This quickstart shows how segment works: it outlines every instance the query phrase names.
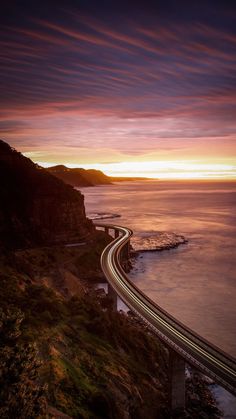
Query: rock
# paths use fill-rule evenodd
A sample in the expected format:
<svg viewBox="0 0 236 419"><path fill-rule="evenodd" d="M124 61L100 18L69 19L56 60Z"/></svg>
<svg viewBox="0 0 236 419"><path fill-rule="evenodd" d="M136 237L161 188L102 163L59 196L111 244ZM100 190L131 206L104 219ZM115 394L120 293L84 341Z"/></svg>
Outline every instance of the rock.
<svg viewBox="0 0 236 419"><path fill-rule="evenodd" d="M214 380L209 377L205 375L202 375L202 379L207 385L211 385L215 384Z"/></svg>
<svg viewBox="0 0 236 419"><path fill-rule="evenodd" d="M93 220L97 220L110 219L117 218L121 217L121 215L113 213L106 213L99 212L95 213L88 213L88 215L89 219Z"/></svg>
<svg viewBox="0 0 236 419"><path fill-rule="evenodd" d="M0 141L0 167L1 189L0 214L0 243L16 248L37 245L52 244L77 240L81 240L94 232L94 227L91 221L86 218L83 195L71 186L58 179L9 146L6 142Z"/></svg>
<svg viewBox="0 0 236 419"><path fill-rule="evenodd" d="M193 419L218 419L221 417L221 413L217 407L217 405L213 395L211 392L206 379L206 376L201 373L188 365L189 378L186 381L186 407L187 411Z"/></svg>
<svg viewBox="0 0 236 419"><path fill-rule="evenodd" d="M107 297L106 296L106 293L104 289L105 288L99 288L95 289L95 291L98 297L103 298Z"/></svg>
<svg viewBox="0 0 236 419"><path fill-rule="evenodd" d="M182 235L177 234L172 232L157 232L157 233L147 236L132 237L131 242L132 246L136 252L153 251L160 251L169 249L174 248L180 245L180 244L184 244L188 242L186 238Z"/></svg>

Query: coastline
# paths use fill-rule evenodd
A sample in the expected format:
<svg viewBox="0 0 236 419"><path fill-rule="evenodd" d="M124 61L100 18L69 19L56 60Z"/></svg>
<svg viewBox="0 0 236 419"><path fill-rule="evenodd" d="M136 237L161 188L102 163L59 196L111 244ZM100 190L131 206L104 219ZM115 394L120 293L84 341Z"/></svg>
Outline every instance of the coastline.
<svg viewBox="0 0 236 419"><path fill-rule="evenodd" d="M222 344L225 351L234 351L232 344L232 329L235 303L232 298L234 294L234 283L229 276L227 282L224 281L226 269L228 273L235 270L232 258L232 251L235 247L235 208L234 199L236 182L232 180L228 181L222 180L212 180L174 181L128 182L117 185L101 187L88 190L83 189L86 207L88 212L103 212L120 214L119 223L131 227L139 236L154 235L154 230L169 231L174 231L189 240L185 246L179 246L168 251L146 251L138 253L132 252L136 266L133 268L136 284L155 301L155 296L164 303L166 308L182 321L217 345ZM225 412L223 417L233 419L229 410ZM222 307L222 298L226 298L226 292L228 304ZM224 399L217 398L221 406L225 406ZM140 205L132 206L135 198ZM207 322L202 323L202 316L208 318ZM140 269L140 276L136 275L136 269ZM219 387L213 385L213 391ZM98 193L101 200L97 200ZM152 265L153 259L157 262ZM214 318L219 319L214 323Z"/></svg>
<svg viewBox="0 0 236 419"><path fill-rule="evenodd" d="M205 410L212 409L212 415L214 414L217 416L209 416L221 419L236 419L236 398L222 387L215 383L208 377L190 368L192 367L188 365L186 367L186 397L191 407L197 406L200 400L199 392L200 390L200 395L204 394L206 399ZM133 250L132 252L130 273L135 268L136 258L148 252L163 252L178 247L179 245L188 243L187 239L182 243L173 244L169 246L168 244L164 245L160 248L154 248L138 250ZM141 320L131 313L131 317L136 318L136 321L142 323ZM142 327L147 328L144 322ZM145 270L142 270L142 274L145 274Z"/></svg>

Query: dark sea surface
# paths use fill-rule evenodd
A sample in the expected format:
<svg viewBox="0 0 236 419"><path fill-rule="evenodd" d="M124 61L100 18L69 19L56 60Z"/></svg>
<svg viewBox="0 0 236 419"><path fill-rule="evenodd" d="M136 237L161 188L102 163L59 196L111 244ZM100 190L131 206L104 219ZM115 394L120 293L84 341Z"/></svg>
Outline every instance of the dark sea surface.
<svg viewBox="0 0 236 419"><path fill-rule="evenodd" d="M117 183L113 185L99 186L91 188L81 188L84 195L87 214L93 214L102 213L105 218L102 222L106 222L123 225L132 228L135 234L141 236L147 233L152 234L159 231L166 231L182 234L188 239L188 243L180 246L175 249L158 252L148 252L140 254L130 276L137 286L157 303L181 321L201 335L225 351L236 357L236 205L236 183L231 182L185 181L155 181L151 181ZM121 218L106 218L106 214L119 214Z"/></svg>

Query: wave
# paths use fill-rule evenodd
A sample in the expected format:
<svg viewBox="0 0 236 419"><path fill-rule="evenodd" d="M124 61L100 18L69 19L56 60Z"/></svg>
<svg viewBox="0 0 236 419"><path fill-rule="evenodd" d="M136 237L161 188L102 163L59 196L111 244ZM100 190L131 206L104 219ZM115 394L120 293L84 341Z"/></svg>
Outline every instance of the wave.
<svg viewBox="0 0 236 419"><path fill-rule="evenodd" d="M121 215L113 213L103 213L99 212L97 213L90 213L88 214L88 218L90 218L91 220L95 220L112 219L121 217Z"/></svg>

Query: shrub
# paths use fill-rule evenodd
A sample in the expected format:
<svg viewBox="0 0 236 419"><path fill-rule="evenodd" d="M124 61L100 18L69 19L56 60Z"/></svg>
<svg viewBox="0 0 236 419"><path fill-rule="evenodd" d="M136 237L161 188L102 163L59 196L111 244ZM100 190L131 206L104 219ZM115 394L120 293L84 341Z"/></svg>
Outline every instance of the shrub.
<svg viewBox="0 0 236 419"><path fill-rule="evenodd" d="M0 310L0 417L3 419L11 419L15 418L19 419L42 418L46 418L47 414L46 409L45 388L39 384L39 377L38 372L40 365L37 355L36 345L22 344L18 341L21 333L21 324L24 317L22 311L15 309L9 309L5 311Z"/></svg>

